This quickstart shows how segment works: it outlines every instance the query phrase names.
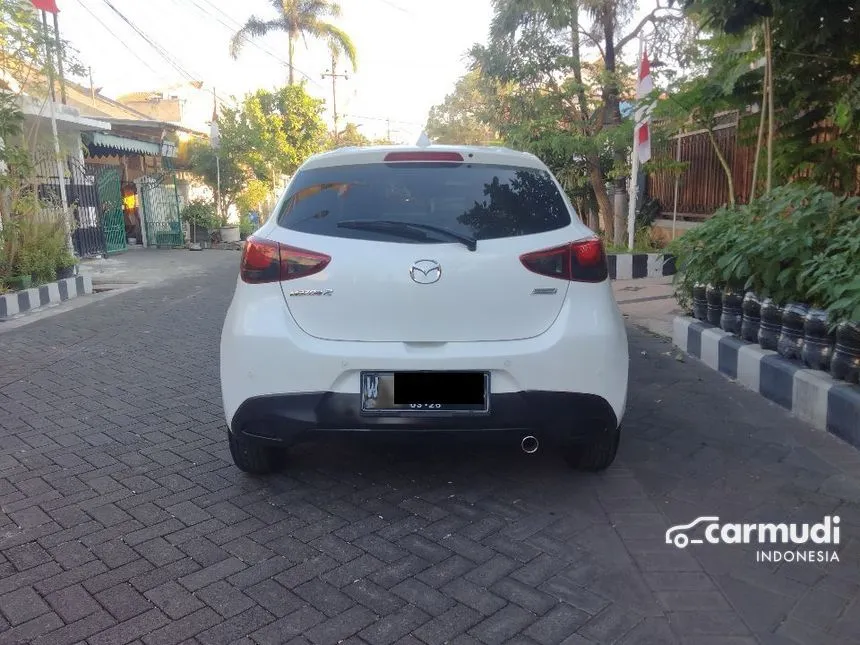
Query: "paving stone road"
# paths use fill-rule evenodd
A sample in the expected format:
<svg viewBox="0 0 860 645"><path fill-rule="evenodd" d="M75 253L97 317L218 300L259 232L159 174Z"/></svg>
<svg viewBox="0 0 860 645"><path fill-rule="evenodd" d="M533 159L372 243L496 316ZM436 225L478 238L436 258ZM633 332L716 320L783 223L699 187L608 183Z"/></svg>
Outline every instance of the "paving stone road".
<svg viewBox="0 0 860 645"><path fill-rule="evenodd" d="M669 343L630 328L632 387L620 456L614 467L600 476L573 473L553 454L524 455L512 446L449 443L409 445L345 440L297 449L283 474L261 480L242 475L229 461L218 386L218 337L239 257L226 253L204 273L137 289L0 335L0 643L122 645L311 643L315 645L558 644L584 643L739 645L860 643L860 454L696 363L675 361ZM754 547L693 545L682 551L663 542L667 527L713 514L729 521L819 521L830 512L842 516L838 564L756 564Z"/></svg>

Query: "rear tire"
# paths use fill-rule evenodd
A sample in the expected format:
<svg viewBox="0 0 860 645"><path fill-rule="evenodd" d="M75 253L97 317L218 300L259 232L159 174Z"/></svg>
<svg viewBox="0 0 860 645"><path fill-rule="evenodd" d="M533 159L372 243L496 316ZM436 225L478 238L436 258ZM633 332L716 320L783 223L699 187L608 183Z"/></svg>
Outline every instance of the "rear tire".
<svg viewBox="0 0 860 645"><path fill-rule="evenodd" d="M587 443L574 445L568 448L566 455L567 462L574 469L593 472L603 471L610 467L615 460L620 441L620 428L607 428L599 434L598 438Z"/></svg>
<svg viewBox="0 0 860 645"><path fill-rule="evenodd" d="M277 469L279 465L279 450L260 441L228 431L230 453L235 465L242 471L250 474L261 475L269 474Z"/></svg>

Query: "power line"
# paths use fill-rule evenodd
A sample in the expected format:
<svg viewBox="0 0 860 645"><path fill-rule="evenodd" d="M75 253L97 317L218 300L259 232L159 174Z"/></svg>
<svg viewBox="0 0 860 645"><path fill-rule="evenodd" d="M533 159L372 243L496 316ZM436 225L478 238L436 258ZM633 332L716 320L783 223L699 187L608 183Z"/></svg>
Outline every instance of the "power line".
<svg viewBox="0 0 860 645"><path fill-rule="evenodd" d="M115 13L166 61L188 81L195 84L201 81L203 77L199 77L187 71L177 59L170 54L170 52L156 42L124 15L112 4L110 0L103 0L104 3ZM222 103L230 103L221 96L216 94L216 98ZM156 72L160 78L164 78L157 72ZM102 21L98 21L103 25Z"/></svg>
<svg viewBox="0 0 860 645"><path fill-rule="evenodd" d="M203 2L222 17L217 16L202 6L195 0L187 0L202 13L212 18L232 32L236 32L241 28L241 24L209 0L200 0ZM290 65L289 61L279 56L256 41L245 37L245 41L283 65L288 66ZM292 64L293 70L298 73L316 86L324 89L322 84L316 81L312 76Z"/></svg>
<svg viewBox="0 0 860 645"><path fill-rule="evenodd" d="M378 0L382 3L399 11L408 15L415 15L410 11L397 5L389 0Z"/></svg>
<svg viewBox="0 0 860 645"><path fill-rule="evenodd" d="M200 80L186 70L175 60L171 56L165 49L149 37L114 6L110 0L103 0L103 2L143 39L163 58L175 69L189 81L196 81Z"/></svg>
<svg viewBox="0 0 860 645"><path fill-rule="evenodd" d="M131 54L146 67L160 78L165 79L161 72L158 71L154 68L142 57L133 50L111 29L81 0L80 0L80 4L85 11L96 21L103 27L105 31L109 33Z"/></svg>
<svg viewBox="0 0 860 645"><path fill-rule="evenodd" d="M351 114L345 115L342 116L356 119L376 121L381 121L399 124L404 125L423 126L425 124L414 122L408 121L404 121L382 117L378 117L366 116Z"/></svg>

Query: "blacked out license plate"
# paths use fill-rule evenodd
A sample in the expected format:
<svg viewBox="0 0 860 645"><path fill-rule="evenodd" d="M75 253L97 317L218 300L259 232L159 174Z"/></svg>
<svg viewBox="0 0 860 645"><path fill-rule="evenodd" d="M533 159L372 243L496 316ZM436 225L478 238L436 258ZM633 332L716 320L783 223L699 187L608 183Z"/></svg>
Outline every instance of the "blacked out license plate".
<svg viewBox="0 0 860 645"><path fill-rule="evenodd" d="M489 373L477 371L454 372L442 371L422 371L418 372L361 372L361 389L362 413L369 414L414 412L419 413L485 413L489 411Z"/></svg>

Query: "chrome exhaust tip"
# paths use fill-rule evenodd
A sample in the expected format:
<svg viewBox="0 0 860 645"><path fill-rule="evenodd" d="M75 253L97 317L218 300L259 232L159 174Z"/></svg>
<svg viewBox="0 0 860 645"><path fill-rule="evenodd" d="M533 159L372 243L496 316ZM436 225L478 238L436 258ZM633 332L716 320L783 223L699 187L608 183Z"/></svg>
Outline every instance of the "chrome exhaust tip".
<svg viewBox="0 0 860 645"><path fill-rule="evenodd" d="M530 454L537 452L539 445L539 443L536 437L530 435L523 438L521 442L521 448L525 453Z"/></svg>

